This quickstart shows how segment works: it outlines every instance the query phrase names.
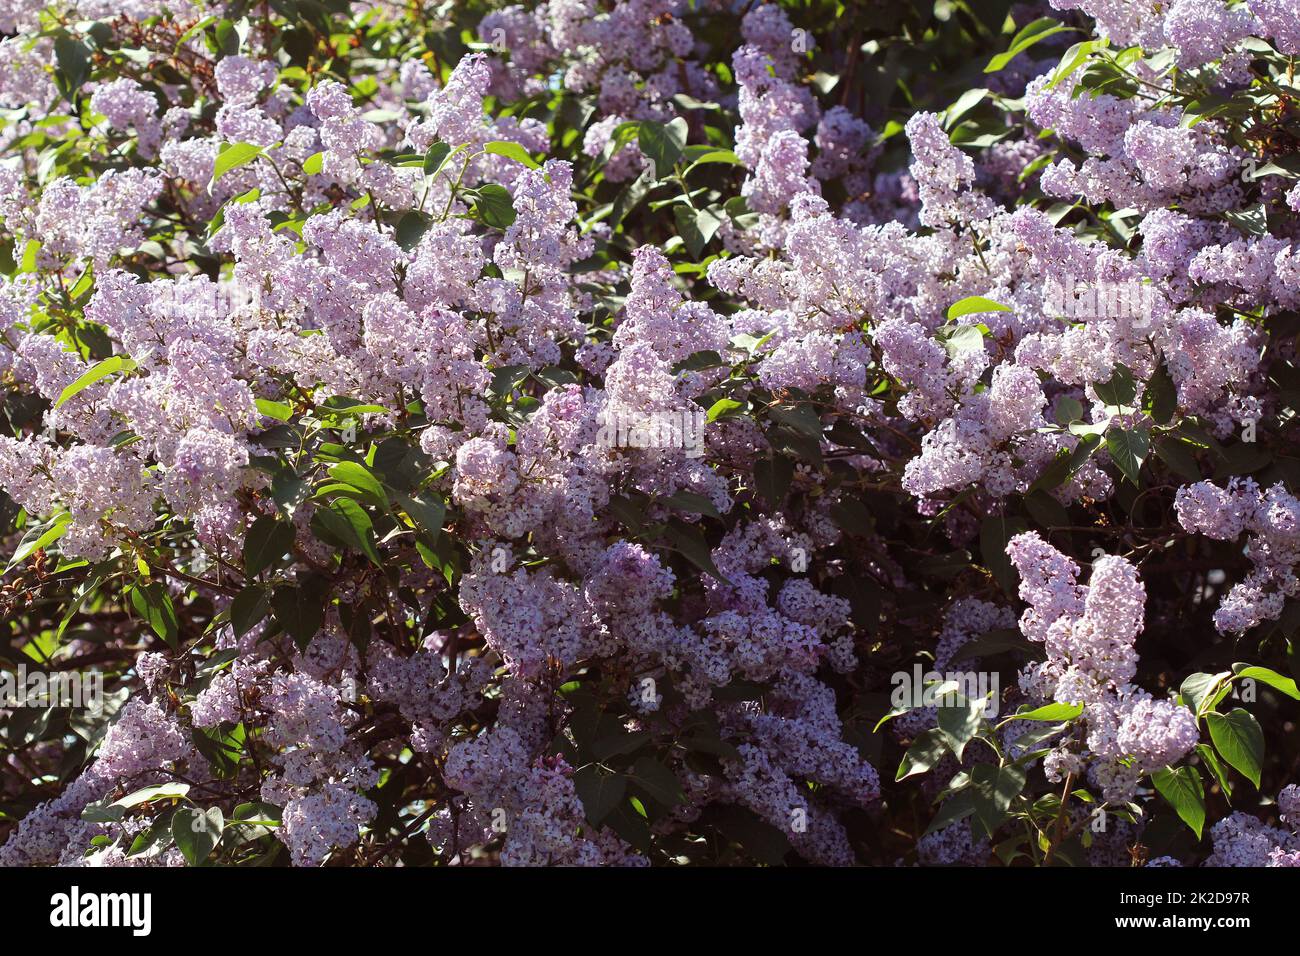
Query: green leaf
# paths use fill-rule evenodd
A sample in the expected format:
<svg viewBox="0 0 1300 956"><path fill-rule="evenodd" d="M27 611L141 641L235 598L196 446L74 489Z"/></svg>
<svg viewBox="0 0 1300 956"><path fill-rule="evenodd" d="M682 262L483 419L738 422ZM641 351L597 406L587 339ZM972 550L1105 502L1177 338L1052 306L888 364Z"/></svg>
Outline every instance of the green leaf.
<svg viewBox="0 0 1300 956"><path fill-rule="evenodd" d="M417 246L431 225L429 218L417 210L409 210L399 219L394 230L394 236L399 246L404 250L409 252Z"/></svg>
<svg viewBox="0 0 1300 956"><path fill-rule="evenodd" d="M1173 472L1180 477L1191 482L1201 481L1203 475L1195 457L1187 443L1173 436L1166 436L1159 441L1155 447L1155 455Z"/></svg>
<svg viewBox="0 0 1300 956"><path fill-rule="evenodd" d="M195 728L191 736L194 746L207 761L219 778L226 779L233 777L238 773L240 762L243 756L246 739L244 727L240 723L227 731L220 726L208 728Z"/></svg>
<svg viewBox="0 0 1300 956"><path fill-rule="evenodd" d="M146 585L133 587L130 592L130 598L133 608L149 624L150 628L173 649L178 649L178 623L173 602L171 596L159 582L155 581Z"/></svg>
<svg viewBox="0 0 1300 956"><path fill-rule="evenodd" d="M137 367L136 363L129 358L119 355L114 355L94 365L66 387L62 391L54 406L59 407L71 398L91 385L119 371L131 371Z"/></svg>
<svg viewBox="0 0 1300 956"><path fill-rule="evenodd" d="M310 175L318 175L322 173L323 169L323 162L325 153L323 151L315 153L310 156L303 162L302 167L305 174Z"/></svg>
<svg viewBox="0 0 1300 956"><path fill-rule="evenodd" d="M390 510L391 506L387 495L381 483L367 467L357 462L345 461L329 467L329 473L331 477L358 490L370 501L386 510Z"/></svg>
<svg viewBox="0 0 1300 956"><path fill-rule="evenodd" d="M1215 705L1228 689L1227 679L1232 676L1230 672L1225 671L1213 674L1199 672L1189 675L1183 682L1179 689L1179 694L1187 705L1198 718Z"/></svg>
<svg viewBox="0 0 1300 956"><path fill-rule="evenodd" d="M985 519L981 526L980 539L982 562L1006 594L1012 596L1017 594L1019 577L1006 552L1007 545L1012 537L1027 530L1029 525L1021 518L1003 516L992 516Z"/></svg>
<svg viewBox="0 0 1300 956"><path fill-rule="evenodd" d="M316 593L314 588L296 585L283 585L275 588L269 600L277 621L301 649L305 649L324 623L324 597Z"/></svg>
<svg viewBox="0 0 1300 956"><path fill-rule="evenodd" d="M939 729L945 741L960 762L965 747L979 730L983 720L983 712L987 702L983 699L968 699L959 694L951 693L944 696L937 704L936 709Z"/></svg>
<svg viewBox="0 0 1300 956"><path fill-rule="evenodd" d="M1177 394L1175 385L1163 361L1155 370L1146 390L1149 412L1154 421L1162 425L1169 423L1177 409Z"/></svg>
<svg viewBox="0 0 1300 956"><path fill-rule="evenodd" d="M1024 506L1029 515L1040 525L1046 529L1065 526L1071 524L1068 510L1054 497L1046 491L1037 488L1024 497Z"/></svg>
<svg viewBox="0 0 1300 956"><path fill-rule="evenodd" d="M663 806L669 807L686 802L680 783L673 772L665 766L655 757L647 755L637 760L629 773L631 783Z"/></svg>
<svg viewBox="0 0 1300 956"><path fill-rule="evenodd" d="M715 518L722 517L711 499L704 495L682 490L662 500L682 513L704 515Z"/></svg>
<svg viewBox="0 0 1300 956"><path fill-rule="evenodd" d="M30 238L26 241L19 265L19 271L26 274L36 272L38 267L38 255L43 245L38 239Z"/></svg>
<svg viewBox="0 0 1300 956"><path fill-rule="evenodd" d="M131 808L154 800L167 799L179 799L185 797L190 789L190 785L179 782L170 782L162 784L146 787L129 794L116 801L111 805L126 808Z"/></svg>
<svg viewBox="0 0 1300 956"><path fill-rule="evenodd" d="M94 268L93 263L88 263L82 273L78 280L69 291L69 297L75 302L79 300L94 287Z"/></svg>
<svg viewBox="0 0 1300 956"><path fill-rule="evenodd" d="M1132 484L1139 485L1139 473L1150 451L1150 441L1149 432L1145 429L1109 429L1106 434L1106 447L1117 467Z"/></svg>
<svg viewBox="0 0 1300 956"><path fill-rule="evenodd" d="M1268 668L1243 664L1233 664L1234 675L1239 678L1249 678L1266 684L1297 700L1300 700L1300 691L1295 680Z"/></svg>
<svg viewBox="0 0 1300 956"><path fill-rule="evenodd" d="M1201 838L1206 814L1204 791L1199 776L1193 768L1184 766L1176 769L1166 768L1158 771L1152 775L1153 784L1161 795L1175 810L1180 818L1195 834L1198 840Z"/></svg>
<svg viewBox="0 0 1300 956"><path fill-rule="evenodd" d="M533 158L523 146L515 142L503 141L493 141L485 144L483 148L486 153L503 156L518 162L532 169L540 168L540 164Z"/></svg>
<svg viewBox="0 0 1300 956"><path fill-rule="evenodd" d="M809 438L820 441L822 434L822 421L816 409L811 403L800 403L792 405L773 405L768 407L768 413L773 420L792 429Z"/></svg>
<svg viewBox="0 0 1300 956"><path fill-rule="evenodd" d="M422 169L425 175L433 176L440 172L444 164L451 154L452 150L449 144L436 140L427 150L422 163Z"/></svg>
<svg viewBox="0 0 1300 956"><path fill-rule="evenodd" d="M1230 799L1232 795L1233 789L1227 774L1213 748L1204 744L1198 744L1195 749L1196 753L1218 782L1226 797Z"/></svg>
<svg viewBox="0 0 1300 956"><path fill-rule="evenodd" d="M1134 407L1136 392L1136 386L1131 372L1125 365L1117 363L1113 368L1111 378L1105 383L1093 383L1094 390L1097 395L1106 405L1114 407Z"/></svg>
<svg viewBox="0 0 1300 956"><path fill-rule="evenodd" d="M1236 708L1226 715L1211 712L1206 718L1211 738L1216 748L1225 761L1240 772L1258 788L1260 784L1265 745L1263 732L1253 715L1241 708Z"/></svg>
<svg viewBox="0 0 1300 956"><path fill-rule="evenodd" d="M241 637L249 631L265 617L270 609L269 591L261 585L251 585L240 591L232 600L230 608L230 621L236 637Z"/></svg>
<svg viewBox="0 0 1300 956"><path fill-rule="evenodd" d="M515 221L516 215L511 195L503 186L496 184L487 184L469 192L474 204L475 215L486 225L503 229L507 228Z"/></svg>
<svg viewBox="0 0 1300 956"><path fill-rule="evenodd" d="M576 792L583 805L586 818L593 826L599 826L605 818L619 806L625 796L627 787L627 777L622 774L605 771L595 764L590 764L575 771L572 778Z"/></svg>
<svg viewBox="0 0 1300 956"><path fill-rule="evenodd" d="M678 233L682 238L691 254L696 259L700 258L704 249L715 235L722 224L723 220L708 209L694 210L683 204L674 205L674 218Z"/></svg>
<svg viewBox="0 0 1300 956"><path fill-rule="evenodd" d="M746 403L731 399L723 398L715 402L708 410L706 414L706 423L713 423L719 418L735 410L746 408Z"/></svg>
<svg viewBox="0 0 1300 956"><path fill-rule="evenodd" d="M222 147L215 161L213 172L208 188L209 193L216 182L228 172L243 166L262 155L263 148L247 143L240 143L227 144Z"/></svg>
<svg viewBox="0 0 1300 956"><path fill-rule="evenodd" d="M741 760L740 753L734 745L717 737L697 736L681 738L681 744L688 752L710 754L730 760Z"/></svg>
<svg viewBox="0 0 1300 956"><path fill-rule="evenodd" d="M281 422L287 422L292 414L292 407L286 403L278 402L265 399L256 399L255 404L259 412L263 415Z"/></svg>
<svg viewBox="0 0 1300 956"><path fill-rule="evenodd" d="M62 512L55 516L51 524L47 526L38 524L32 527L24 537L18 548L6 566L5 573L15 567L36 551L47 547L63 537L71 523L71 513Z"/></svg>
<svg viewBox="0 0 1300 956"><path fill-rule="evenodd" d="M1016 713L1001 723L1006 723L1013 720L1026 720L1060 722L1072 720L1083 712L1082 704L1051 703L1023 712Z"/></svg>
<svg viewBox="0 0 1300 956"><path fill-rule="evenodd" d="M944 801L939 811L927 826L923 836L939 831L970 816L974 811L974 792L968 788L954 794Z"/></svg>
<svg viewBox="0 0 1300 956"><path fill-rule="evenodd" d="M172 837L189 864L195 866L206 861L218 844L224 827L224 817L219 807L213 807L206 810L183 808L174 813L172 824Z"/></svg>
<svg viewBox="0 0 1300 956"><path fill-rule="evenodd" d="M1231 224L1240 232L1249 237L1259 237L1269 234L1267 211L1263 203L1259 203L1251 207L1238 211L1223 212L1222 217Z"/></svg>
<svg viewBox="0 0 1300 956"><path fill-rule="evenodd" d="M683 174L688 174L698 166L709 164L723 164L737 166L744 165L733 150L709 149L696 156L688 156L690 163Z"/></svg>
<svg viewBox="0 0 1300 956"><path fill-rule="evenodd" d="M641 203L651 190L653 183L651 170L648 166L635 180L625 186L615 198L608 220L611 228L615 228L625 219L627 215Z"/></svg>
<svg viewBox="0 0 1300 956"><path fill-rule="evenodd" d="M278 561L289 552L294 540L294 532L291 526L278 520L274 515L262 515L252 525L245 538L243 549L246 576L252 578Z"/></svg>
<svg viewBox="0 0 1300 956"><path fill-rule="evenodd" d="M688 126L684 118L678 117L666 125L651 121L641 121L638 130L638 145L642 153L654 163L655 179L663 179L671 172L675 164L681 157L687 140Z"/></svg>
<svg viewBox="0 0 1300 956"><path fill-rule="evenodd" d="M990 91L986 88L973 88L962 94L944 113L944 130L951 130L963 116L990 95Z"/></svg>
<svg viewBox="0 0 1300 956"><path fill-rule="evenodd" d="M593 741L590 748L591 756L598 761L605 761L613 757L631 754L642 747L649 740L651 735L645 731L625 731L621 727L613 733L603 736Z"/></svg>
<svg viewBox="0 0 1300 956"><path fill-rule="evenodd" d="M755 464L754 473L755 489L771 510L778 509L784 499L792 481L794 470L794 463L783 455L773 453L770 457L758 460Z"/></svg>
<svg viewBox="0 0 1300 956"><path fill-rule="evenodd" d="M125 817L125 808L108 804L101 800L90 803L83 807L79 817L87 823L101 824L120 823Z"/></svg>
<svg viewBox="0 0 1300 956"><path fill-rule="evenodd" d="M1074 44L1067 50L1053 74L1047 90L1051 90L1070 77L1088 58L1098 47L1099 40L1089 40Z"/></svg>
<svg viewBox="0 0 1300 956"><path fill-rule="evenodd" d="M319 536L363 553L377 566L382 566L382 561L376 548L372 521L367 513L354 501L348 498L339 497L316 509L312 516L311 527Z"/></svg>
<svg viewBox="0 0 1300 956"><path fill-rule="evenodd" d="M1047 466L1030 487L1032 493L1049 490L1059 486L1071 477L1082 467L1101 444L1101 437L1097 434L1083 434L1073 451L1062 450L1053 462Z"/></svg>
<svg viewBox="0 0 1300 956"><path fill-rule="evenodd" d="M953 654L949 661L954 662L967 659L973 659L1005 653L1015 653L1025 657L1033 657L1038 653L1036 645L1026 639L1017 627L994 629L961 645Z"/></svg>
<svg viewBox="0 0 1300 956"><path fill-rule="evenodd" d="M1051 17L1043 17L1027 25L1015 35L1008 50L993 57L983 71L987 74L1000 71L1017 56L1042 40L1061 32L1072 31L1072 28L1063 26Z"/></svg>
<svg viewBox="0 0 1300 956"><path fill-rule="evenodd" d="M971 314L1003 311L1008 312L1013 311L1010 307L981 296L972 296L961 299L948 308L947 317L949 321Z"/></svg>
<svg viewBox="0 0 1300 956"><path fill-rule="evenodd" d="M64 98L71 102L90 74L91 51L84 43L70 36L62 36L55 40L54 48L56 69L55 74L56 84Z"/></svg>
<svg viewBox="0 0 1300 956"><path fill-rule="evenodd" d="M990 763L975 764L971 771L972 805L975 815L988 833L992 834L1007 817L1012 800L1021 793L1026 782L1027 774L1024 768L1013 765L997 767Z"/></svg>
<svg viewBox="0 0 1300 956"><path fill-rule="evenodd" d="M931 728L918 735L904 755L896 774L895 780L900 781L909 777L927 772L935 767L946 757L948 750L943 732L938 728Z"/></svg>
<svg viewBox="0 0 1300 956"><path fill-rule="evenodd" d="M942 343L950 358L956 359L964 353L984 351L984 333L980 327L966 325L964 326L951 326L940 329L936 334L936 338Z"/></svg>
<svg viewBox="0 0 1300 956"><path fill-rule="evenodd" d="M445 503L436 497L426 496L422 498L413 498L398 494L397 499L402 509L422 533L429 547L435 545L441 532L446 510Z"/></svg>
<svg viewBox="0 0 1300 956"><path fill-rule="evenodd" d="M692 525L678 519L673 519L665 530L670 546L693 564L712 575L719 580L729 584L714 564L711 554L711 550L700 531Z"/></svg>
<svg viewBox="0 0 1300 956"><path fill-rule="evenodd" d="M747 854L759 862L774 867L784 865L784 859L791 849L788 838L782 831L763 820L746 808L733 805L714 804L706 811L708 820L724 838L740 845Z"/></svg>

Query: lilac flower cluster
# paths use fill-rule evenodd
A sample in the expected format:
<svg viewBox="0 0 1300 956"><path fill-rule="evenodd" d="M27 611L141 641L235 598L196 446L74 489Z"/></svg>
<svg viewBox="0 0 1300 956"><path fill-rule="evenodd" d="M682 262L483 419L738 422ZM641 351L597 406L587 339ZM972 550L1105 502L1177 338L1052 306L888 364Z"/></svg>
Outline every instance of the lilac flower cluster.
<svg viewBox="0 0 1300 956"><path fill-rule="evenodd" d="M1020 622L1026 638L1044 643L1048 659L1023 670L1019 682L1031 700L1083 705L1087 726L1086 749L1079 749L1066 741L1044 759L1049 780L1086 772L1110 802L1130 799L1141 776L1178 761L1195 746L1200 736L1193 713L1170 700L1162 700L1133 685L1138 659L1133 645L1143 626L1145 591L1132 565L1121 557L1105 556L1095 561L1088 586L1078 585L1079 566L1031 532L1011 538L1006 551L1021 577L1020 595L1029 605Z"/></svg>

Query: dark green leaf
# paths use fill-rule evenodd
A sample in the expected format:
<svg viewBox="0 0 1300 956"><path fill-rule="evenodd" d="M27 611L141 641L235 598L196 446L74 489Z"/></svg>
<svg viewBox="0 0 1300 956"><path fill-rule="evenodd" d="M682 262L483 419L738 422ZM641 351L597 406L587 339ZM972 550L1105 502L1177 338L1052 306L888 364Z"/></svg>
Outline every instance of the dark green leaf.
<svg viewBox="0 0 1300 956"><path fill-rule="evenodd" d="M918 735L904 755L896 774L896 782L915 775L925 773L932 769L944 759L948 752L944 734L939 728L931 728Z"/></svg>
<svg viewBox="0 0 1300 956"><path fill-rule="evenodd" d="M1017 593L1019 577L1006 553L1006 547L1012 537L1027 530L1029 526L1022 519L1004 516L992 516L985 519L981 526L980 539L982 562L1006 594L1013 596Z"/></svg>
<svg viewBox="0 0 1300 956"><path fill-rule="evenodd" d="M1253 715L1241 708L1236 708L1226 715L1211 713L1206 716L1211 738L1218 752L1227 763L1239 771L1258 788L1260 783L1265 747L1263 731Z"/></svg>
<svg viewBox="0 0 1300 956"><path fill-rule="evenodd" d="M372 522L368 514L354 501L348 498L339 497L316 509L312 516L311 527L319 537L364 553L375 565L382 566L382 562L376 547Z"/></svg>
<svg viewBox="0 0 1300 956"><path fill-rule="evenodd" d="M471 195L473 200L475 213L481 222L489 226L504 229L508 227L515 221L516 215L511 194L503 186L495 184L487 184L472 191Z"/></svg>
<svg viewBox="0 0 1300 956"><path fill-rule="evenodd" d="M971 771L972 805L976 816L991 835L1007 817L1012 800L1021 793L1027 778L1026 770L1016 765L997 767L990 763L975 764Z"/></svg>
<svg viewBox="0 0 1300 956"><path fill-rule="evenodd" d="M1158 771L1152 775L1153 784L1161 795L1175 810L1180 818L1195 834L1198 840L1201 838L1206 814L1204 792L1200 778L1196 771L1190 767L1184 766L1176 769L1166 768Z"/></svg>
<svg viewBox="0 0 1300 956"><path fill-rule="evenodd" d="M968 699L959 694L951 693L943 696L937 703L938 726L946 743L959 761L962 757L965 747L979 730L983 721L983 712L987 702L982 699Z"/></svg>
<svg viewBox="0 0 1300 956"><path fill-rule="evenodd" d="M638 131L638 144L642 153L654 163L656 179L663 179L669 174L676 163L681 157L686 143L688 128L686 120L678 117L666 125L651 121L641 121Z"/></svg>
<svg viewBox="0 0 1300 956"><path fill-rule="evenodd" d="M445 503L430 493L416 498L398 494L397 499L402 509L414 523L427 543L431 546L435 544L441 532L446 510Z"/></svg>
<svg viewBox="0 0 1300 956"><path fill-rule="evenodd" d="M672 548L688 559L691 563L724 582L728 583L714 564L710 548L701 533L696 527L678 519L673 519L664 531Z"/></svg>
<svg viewBox="0 0 1300 956"><path fill-rule="evenodd" d="M324 600L316 588L296 585L282 585L273 590L270 601L276 619L299 647L305 649L324 623Z"/></svg>
<svg viewBox="0 0 1300 956"><path fill-rule="evenodd" d="M249 631L266 616L270 608L269 593L265 586L253 585L242 589L232 600L230 610L230 621L236 637L241 637Z"/></svg>
<svg viewBox="0 0 1300 956"><path fill-rule="evenodd" d="M754 477L756 490L771 510L779 509L792 482L794 465L791 460L780 454L774 453L767 458L758 460L755 465Z"/></svg>
<svg viewBox="0 0 1300 956"><path fill-rule="evenodd" d="M395 231L395 238L400 247L409 252L417 246L431 224L427 216L414 210L405 213L396 224Z"/></svg>
<svg viewBox="0 0 1300 956"><path fill-rule="evenodd" d="M626 793L627 785L627 777L622 774L608 772L592 763L575 771L572 778L576 792L582 802L587 820L594 826L599 826L622 801Z"/></svg>
<svg viewBox="0 0 1300 956"><path fill-rule="evenodd" d="M243 551L246 576L251 578L281 560L291 549L294 538L293 528L285 522L280 521L273 515L263 515L256 520L246 535Z"/></svg>
<svg viewBox="0 0 1300 956"><path fill-rule="evenodd" d="M356 462L345 461L332 465L329 469L329 473L332 478L355 488L374 504L386 510L392 507L381 483L366 466Z"/></svg>
<svg viewBox="0 0 1300 956"><path fill-rule="evenodd" d="M222 811L217 806L205 810L186 808L178 809L172 818L172 838L190 865L198 865L206 861L220 841L224 823Z"/></svg>
<svg viewBox="0 0 1300 956"><path fill-rule="evenodd" d="M1126 429L1110 428L1106 434L1106 447L1113 461L1128 480L1135 485L1139 485L1139 476L1142 466L1150 452L1150 433L1144 429Z"/></svg>
<svg viewBox="0 0 1300 956"><path fill-rule="evenodd" d="M1149 415L1159 424L1169 424L1177 408L1177 392L1173 381L1164 363L1160 363L1147 386L1146 393Z"/></svg>
<svg viewBox="0 0 1300 956"><path fill-rule="evenodd" d="M1111 377L1107 382L1092 384L1097 395L1106 405L1116 407L1132 407L1136 397L1136 386L1131 372L1125 365L1117 363L1113 369Z"/></svg>
<svg viewBox="0 0 1300 956"><path fill-rule="evenodd" d="M436 175L440 170L451 152L450 144L440 141L435 141L427 150L423 160L422 168L425 175Z"/></svg>
<svg viewBox="0 0 1300 956"><path fill-rule="evenodd" d="M631 783L666 808L686 801L677 777L655 757L647 755L637 760L629 773Z"/></svg>
<svg viewBox="0 0 1300 956"><path fill-rule="evenodd" d="M133 606L137 613L147 621L151 629L173 649L178 648L178 623L172 597L160 582L156 581L131 589L130 598Z"/></svg>

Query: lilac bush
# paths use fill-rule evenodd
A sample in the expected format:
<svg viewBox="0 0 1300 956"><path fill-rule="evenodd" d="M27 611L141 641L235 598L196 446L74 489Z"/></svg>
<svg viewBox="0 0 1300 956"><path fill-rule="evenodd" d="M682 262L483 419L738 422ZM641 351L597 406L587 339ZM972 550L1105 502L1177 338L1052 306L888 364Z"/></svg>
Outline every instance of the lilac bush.
<svg viewBox="0 0 1300 956"><path fill-rule="evenodd" d="M7 865L1300 865L1297 719L1300 627L1300 366L1300 7L1292 0L969 2L646 0L457 3L0 0L0 522L4 666L103 678L94 706L0 698L0 863Z"/></svg>

